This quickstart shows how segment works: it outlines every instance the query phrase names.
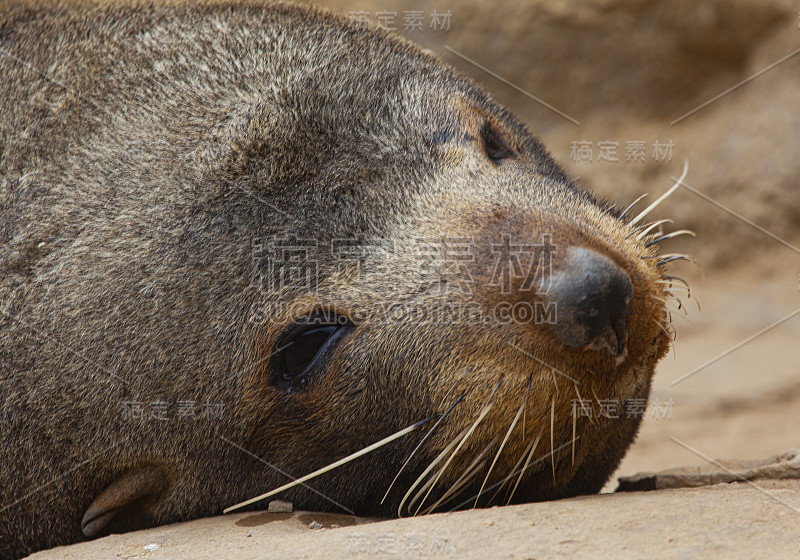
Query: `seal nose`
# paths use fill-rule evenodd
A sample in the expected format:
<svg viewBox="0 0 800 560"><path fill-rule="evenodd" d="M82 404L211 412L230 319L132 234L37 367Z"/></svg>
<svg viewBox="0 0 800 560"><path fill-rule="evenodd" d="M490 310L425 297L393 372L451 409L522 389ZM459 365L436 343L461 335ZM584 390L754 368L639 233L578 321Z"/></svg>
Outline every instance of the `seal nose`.
<svg viewBox="0 0 800 560"><path fill-rule="evenodd" d="M565 262L551 277L546 293L547 299L556 304L556 321L554 330L557 337L573 350L605 350L615 357L623 354L627 338L626 316L633 293L633 284L628 274L608 258L593 250L580 247L572 247L567 252Z"/></svg>

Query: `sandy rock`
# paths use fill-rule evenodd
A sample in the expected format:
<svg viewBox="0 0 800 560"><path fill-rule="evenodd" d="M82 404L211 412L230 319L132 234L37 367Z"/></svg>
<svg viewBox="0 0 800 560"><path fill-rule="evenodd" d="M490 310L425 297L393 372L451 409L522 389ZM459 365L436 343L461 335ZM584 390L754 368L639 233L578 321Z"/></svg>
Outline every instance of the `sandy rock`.
<svg viewBox="0 0 800 560"><path fill-rule="evenodd" d="M794 449L764 460L717 460L710 464L696 467L684 467L666 470L656 473L641 473L626 477L620 477L618 491L633 491L707 486L723 483L760 480L800 479L800 450Z"/></svg>
<svg viewBox="0 0 800 560"><path fill-rule="evenodd" d="M364 524L364 520L347 516L298 512L293 514L239 513L120 535L38 553L29 558L36 560L121 559L144 559L199 560L223 558L267 559L338 558L572 558L795 558L798 552L798 521L800 517L800 480L767 481L757 487L744 484L723 484L712 487L600 495L551 502L478 510ZM322 525L325 529L308 529L312 521Z"/></svg>
<svg viewBox="0 0 800 560"><path fill-rule="evenodd" d="M292 502L281 500L273 500L269 502L267 511L271 513L291 513L293 510L293 506Z"/></svg>

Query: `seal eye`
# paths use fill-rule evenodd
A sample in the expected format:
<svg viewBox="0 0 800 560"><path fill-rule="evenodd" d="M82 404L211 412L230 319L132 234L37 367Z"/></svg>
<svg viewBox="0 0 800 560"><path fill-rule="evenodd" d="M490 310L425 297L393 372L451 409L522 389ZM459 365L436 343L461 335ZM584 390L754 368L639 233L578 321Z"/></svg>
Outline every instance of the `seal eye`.
<svg viewBox="0 0 800 560"><path fill-rule="evenodd" d="M353 326L346 317L329 314L313 314L292 325L279 340L275 354L271 383L283 389L289 389L303 385L318 369L320 365Z"/></svg>
<svg viewBox="0 0 800 560"><path fill-rule="evenodd" d="M488 158L495 163L499 164L502 160L514 157L515 153L505 142L498 132L489 122L484 122L481 133L484 150Z"/></svg>

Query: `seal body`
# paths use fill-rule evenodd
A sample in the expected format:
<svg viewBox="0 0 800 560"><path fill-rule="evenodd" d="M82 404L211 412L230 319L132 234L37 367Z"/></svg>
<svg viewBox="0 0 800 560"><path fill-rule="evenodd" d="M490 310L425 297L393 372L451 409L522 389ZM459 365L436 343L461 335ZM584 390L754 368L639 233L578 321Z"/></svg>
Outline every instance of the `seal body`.
<svg viewBox="0 0 800 560"><path fill-rule="evenodd" d="M641 415L625 414L624 402L646 402L653 369L668 347L661 261L618 210L575 187L532 134L477 86L434 56L388 33L362 30L319 10L274 4L71 5L3 2L0 12L0 442L0 557L11 558L92 536L207 516L313 471L422 420L427 422L403 438L280 495L298 507L383 516L553 498L599 491L634 439ZM597 414L599 404L616 402L617 414ZM595 409L594 416L574 414L576 401Z"/></svg>

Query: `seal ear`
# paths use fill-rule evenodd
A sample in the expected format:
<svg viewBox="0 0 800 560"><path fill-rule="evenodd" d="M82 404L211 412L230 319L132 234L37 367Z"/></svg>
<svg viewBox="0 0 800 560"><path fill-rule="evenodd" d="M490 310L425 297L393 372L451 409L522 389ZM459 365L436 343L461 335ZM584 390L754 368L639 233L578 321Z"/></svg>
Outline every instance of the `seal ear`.
<svg viewBox="0 0 800 560"><path fill-rule="evenodd" d="M117 516L139 502L144 497L161 494L166 486L166 478L161 468L153 466L148 466L133 471L129 471L106 487L87 509L81 521L81 529L85 536L91 538L98 536L103 529Z"/></svg>

